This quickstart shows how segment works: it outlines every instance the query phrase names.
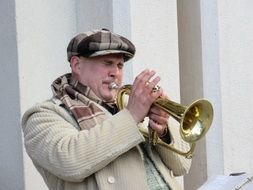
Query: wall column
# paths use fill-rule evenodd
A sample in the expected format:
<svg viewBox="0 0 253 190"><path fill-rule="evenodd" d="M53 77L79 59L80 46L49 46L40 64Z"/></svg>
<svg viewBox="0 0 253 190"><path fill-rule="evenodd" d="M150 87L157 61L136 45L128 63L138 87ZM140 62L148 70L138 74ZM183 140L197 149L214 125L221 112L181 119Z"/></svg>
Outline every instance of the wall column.
<svg viewBox="0 0 253 190"><path fill-rule="evenodd" d="M0 107L0 119L1 123L0 132L0 169L1 173L0 178L1 189L5 189L14 190L18 189L23 190L24 188L24 176L23 174L24 170L23 165L22 146L21 129L19 121L20 115L19 83L18 75L19 69L18 63L17 44L17 35L15 15L15 0L1 0L0 5L0 40L1 60L0 79L1 83L0 90L1 94Z"/></svg>

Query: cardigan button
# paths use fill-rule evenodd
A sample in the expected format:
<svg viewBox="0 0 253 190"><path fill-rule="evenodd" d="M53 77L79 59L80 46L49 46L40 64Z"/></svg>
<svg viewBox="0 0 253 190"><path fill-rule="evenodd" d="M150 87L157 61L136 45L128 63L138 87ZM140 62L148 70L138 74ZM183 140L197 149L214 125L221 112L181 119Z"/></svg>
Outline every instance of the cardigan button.
<svg viewBox="0 0 253 190"><path fill-rule="evenodd" d="M116 183L115 182L115 178L113 176L109 176L108 179L107 179L110 184Z"/></svg>

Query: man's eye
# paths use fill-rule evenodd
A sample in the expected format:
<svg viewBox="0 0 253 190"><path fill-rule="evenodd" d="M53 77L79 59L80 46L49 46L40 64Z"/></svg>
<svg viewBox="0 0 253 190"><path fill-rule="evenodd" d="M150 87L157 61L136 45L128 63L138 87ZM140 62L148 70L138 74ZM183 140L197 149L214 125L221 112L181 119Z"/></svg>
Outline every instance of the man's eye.
<svg viewBox="0 0 253 190"><path fill-rule="evenodd" d="M118 68L122 69L124 66L124 64L118 64Z"/></svg>
<svg viewBox="0 0 253 190"><path fill-rule="evenodd" d="M103 62L104 65L112 65L112 63L110 62Z"/></svg>

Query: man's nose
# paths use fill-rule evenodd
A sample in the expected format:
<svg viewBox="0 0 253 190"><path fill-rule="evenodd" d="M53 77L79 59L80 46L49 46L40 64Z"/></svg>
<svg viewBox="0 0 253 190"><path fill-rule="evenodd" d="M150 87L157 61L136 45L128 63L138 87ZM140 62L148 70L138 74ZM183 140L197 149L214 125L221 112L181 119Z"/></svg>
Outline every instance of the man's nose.
<svg viewBox="0 0 253 190"><path fill-rule="evenodd" d="M110 72L110 76L116 76L120 74L120 70L117 65L113 66L112 65Z"/></svg>

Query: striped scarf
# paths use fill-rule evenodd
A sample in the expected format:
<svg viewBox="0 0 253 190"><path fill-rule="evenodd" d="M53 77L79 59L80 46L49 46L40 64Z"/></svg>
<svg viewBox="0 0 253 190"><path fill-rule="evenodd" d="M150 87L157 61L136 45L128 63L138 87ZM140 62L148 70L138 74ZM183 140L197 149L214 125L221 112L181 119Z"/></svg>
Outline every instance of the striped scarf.
<svg viewBox="0 0 253 190"><path fill-rule="evenodd" d="M81 84L73 77L71 73L68 73L56 79L51 85L54 97L55 97L61 100L67 109L71 112L78 123L81 129L82 130L86 129L87 130L93 127L97 124L101 124L105 120L106 116L105 117L105 112L100 109L95 103L102 105L103 103L94 93L90 88Z"/></svg>

